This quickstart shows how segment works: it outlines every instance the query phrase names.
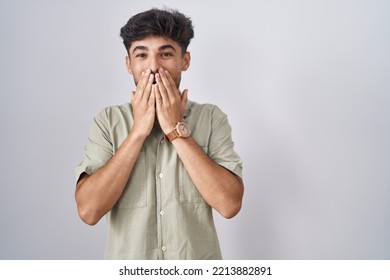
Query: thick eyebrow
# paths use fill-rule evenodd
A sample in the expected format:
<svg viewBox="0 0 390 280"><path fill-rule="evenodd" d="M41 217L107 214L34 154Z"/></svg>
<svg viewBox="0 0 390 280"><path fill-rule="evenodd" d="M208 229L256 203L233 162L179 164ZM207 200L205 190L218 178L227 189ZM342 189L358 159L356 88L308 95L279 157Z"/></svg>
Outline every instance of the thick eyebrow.
<svg viewBox="0 0 390 280"><path fill-rule="evenodd" d="M149 49L145 46L137 46L133 49L133 53L137 50L147 50Z"/></svg>
<svg viewBox="0 0 390 280"><path fill-rule="evenodd" d="M172 45L168 44L166 45L160 46L158 49L159 51L167 49L173 49L176 53L176 50Z"/></svg>
<svg viewBox="0 0 390 280"><path fill-rule="evenodd" d="M161 51L167 49L173 49L176 53L176 50L172 45L168 44L164 45L163 45L158 48L158 51ZM145 46L139 45L140 46L136 46L133 50L132 53L133 53L137 50L148 51L149 49L149 48Z"/></svg>

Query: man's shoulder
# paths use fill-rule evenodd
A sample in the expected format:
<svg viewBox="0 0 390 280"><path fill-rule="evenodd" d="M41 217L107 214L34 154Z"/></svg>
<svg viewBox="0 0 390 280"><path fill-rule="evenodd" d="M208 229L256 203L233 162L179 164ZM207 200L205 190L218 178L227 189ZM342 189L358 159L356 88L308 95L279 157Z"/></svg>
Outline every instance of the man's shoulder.
<svg viewBox="0 0 390 280"><path fill-rule="evenodd" d="M109 112L115 112L113 113L120 112L131 112L131 104L129 103L123 103L125 104L113 105L105 107L104 111Z"/></svg>
<svg viewBox="0 0 390 280"><path fill-rule="evenodd" d="M188 114L197 114L208 113L213 114L215 113L220 114L224 114L223 112L217 105L209 103L198 103L194 101L190 101L189 99L187 106L187 110L186 110Z"/></svg>
<svg viewBox="0 0 390 280"><path fill-rule="evenodd" d="M215 105L210 103L199 103L195 101L191 100L188 100L188 105L192 108L203 108L210 109L218 106Z"/></svg>
<svg viewBox="0 0 390 280"><path fill-rule="evenodd" d="M131 115L131 111L132 111L130 103L123 103L125 104L117 105L111 105L106 107L102 110L100 112L98 115L99 116L104 116L109 118L113 117L117 115Z"/></svg>

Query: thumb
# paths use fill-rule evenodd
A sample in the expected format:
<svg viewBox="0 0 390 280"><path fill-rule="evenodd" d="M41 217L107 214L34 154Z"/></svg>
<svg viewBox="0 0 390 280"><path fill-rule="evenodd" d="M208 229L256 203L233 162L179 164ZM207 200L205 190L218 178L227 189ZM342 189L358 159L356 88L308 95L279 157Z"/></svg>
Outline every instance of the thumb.
<svg viewBox="0 0 390 280"><path fill-rule="evenodd" d="M181 99L181 106L182 112L184 115L184 111L185 112L188 99L188 89L186 89L182 92Z"/></svg>

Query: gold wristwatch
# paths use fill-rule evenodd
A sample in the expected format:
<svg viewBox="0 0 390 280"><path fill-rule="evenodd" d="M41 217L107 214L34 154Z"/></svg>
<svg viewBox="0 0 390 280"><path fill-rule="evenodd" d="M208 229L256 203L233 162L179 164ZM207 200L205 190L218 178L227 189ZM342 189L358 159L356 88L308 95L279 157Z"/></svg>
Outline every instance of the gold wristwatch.
<svg viewBox="0 0 390 280"><path fill-rule="evenodd" d="M186 137L190 136L190 131L188 125L184 122L178 122L172 132L168 133L166 136L166 138L170 141L172 141L177 138L188 138Z"/></svg>

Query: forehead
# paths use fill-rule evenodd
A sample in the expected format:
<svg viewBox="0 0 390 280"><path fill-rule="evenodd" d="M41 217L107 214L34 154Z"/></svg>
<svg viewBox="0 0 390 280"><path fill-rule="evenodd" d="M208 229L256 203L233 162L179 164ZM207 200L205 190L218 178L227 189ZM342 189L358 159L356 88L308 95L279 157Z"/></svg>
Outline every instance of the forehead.
<svg viewBox="0 0 390 280"><path fill-rule="evenodd" d="M157 36L149 36L141 40L133 41L129 49L131 53L137 48L142 47L142 49L149 51L158 51L161 46L171 45L176 51L181 51L181 48L179 44L173 40L165 37Z"/></svg>

